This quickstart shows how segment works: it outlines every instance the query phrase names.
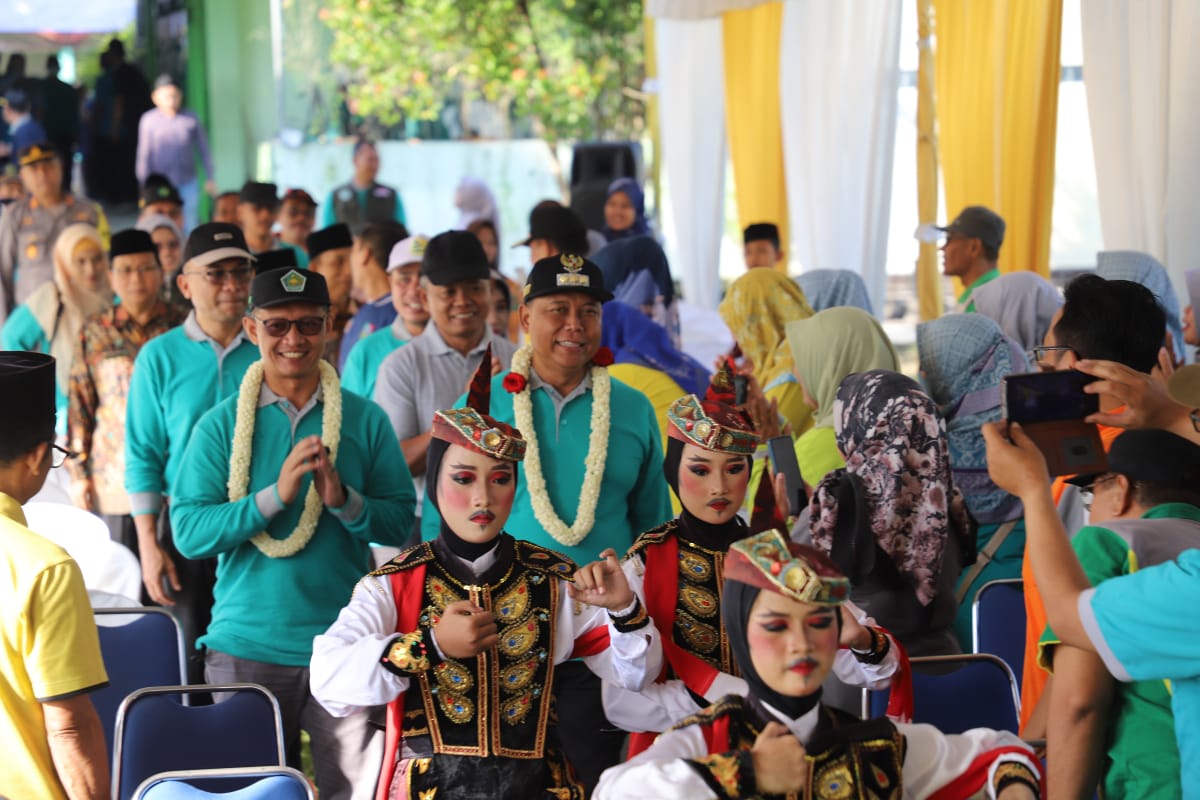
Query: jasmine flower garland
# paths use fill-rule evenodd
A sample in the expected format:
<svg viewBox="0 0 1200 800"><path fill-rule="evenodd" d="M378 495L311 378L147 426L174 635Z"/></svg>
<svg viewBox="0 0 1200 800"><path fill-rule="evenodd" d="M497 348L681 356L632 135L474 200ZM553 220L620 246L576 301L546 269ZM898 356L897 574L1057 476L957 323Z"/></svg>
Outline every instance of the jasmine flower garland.
<svg viewBox="0 0 1200 800"><path fill-rule="evenodd" d="M533 419L531 392L528 383L532 358L532 346L526 343L513 355L511 372L521 376L524 380L520 390L513 393L513 405L515 422L527 444L522 470L528 483L530 500L536 519L557 542L567 547L578 545L590 532L595 522L595 513L606 462L609 435L611 383L607 369L597 365L591 367L593 402L589 448L585 461L585 476L573 525L569 526L557 515L548 494L540 458L540 450Z"/></svg>
<svg viewBox="0 0 1200 800"><path fill-rule="evenodd" d="M251 453L256 414L264 376L263 366L260 360L249 367L239 389L229 477L227 486L230 503L247 497L250 480ZM304 499L304 510L294 531L284 539L274 539L266 530L255 534L250 541L265 555L272 558L285 558L295 555L305 548L314 534L323 506L314 482L310 484ZM323 359L320 364L323 399L322 428L322 443L328 450L331 463L336 463L342 418L342 397L337 371Z"/></svg>

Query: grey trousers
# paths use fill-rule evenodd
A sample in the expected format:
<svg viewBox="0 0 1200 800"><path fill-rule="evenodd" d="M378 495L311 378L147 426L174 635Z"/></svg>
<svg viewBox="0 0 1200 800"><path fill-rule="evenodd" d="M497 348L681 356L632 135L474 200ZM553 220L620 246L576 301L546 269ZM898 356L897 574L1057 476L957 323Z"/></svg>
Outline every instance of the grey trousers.
<svg viewBox="0 0 1200 800"><path fill-rule="evenodd" d="M322 800L369 800L373 798L383 756L384 737L382 728L371 723L367 711L340 719L332 716L312 697L309 687L309 668L291 667L243 659L209 649L205 658L205 676L208 683L252 682L262 685L275 694L281 710L285 749L289 766L299 768L300 730L306 730L310 737L316 782ZM222 699L219 692L214 698L217 703Z"/></svg>

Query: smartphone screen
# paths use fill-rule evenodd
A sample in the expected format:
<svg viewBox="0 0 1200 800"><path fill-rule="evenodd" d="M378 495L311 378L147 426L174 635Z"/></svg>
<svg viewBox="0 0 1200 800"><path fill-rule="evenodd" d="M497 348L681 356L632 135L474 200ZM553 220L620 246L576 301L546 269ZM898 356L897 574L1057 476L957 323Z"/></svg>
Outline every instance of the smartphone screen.
<svg viewBox="0 0 1200 800"><path fill-rule="evenodd" d="M1083 419L1099 410L1099 395L1085 393L1082 388L1096 379L1074 369L1058 372L1044 372L1012 375L1004 377L1004 413L1006 419L1024 424L1031 423Z"/></svg>
<svg viewBox="0 0 1200 800"><path fill-rule="evenodd" d="M808 501L794 448L794 440L789 436L785 435L768 440L768 451L773 471L785 476L790 515L798 515L807 505ZM769 478L764 475L764 480Z"/></svg>

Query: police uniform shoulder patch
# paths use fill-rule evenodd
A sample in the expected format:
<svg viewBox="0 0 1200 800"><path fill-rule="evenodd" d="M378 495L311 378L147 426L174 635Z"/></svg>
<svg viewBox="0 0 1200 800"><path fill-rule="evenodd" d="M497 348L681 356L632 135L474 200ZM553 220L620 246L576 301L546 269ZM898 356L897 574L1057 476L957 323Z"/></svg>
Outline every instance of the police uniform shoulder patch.
<svg viewBox="0 0 1200 800"><path fill-rule="evenodd" d="M394 558L368 574L373 577L380 577L407 570L428 562L434 560L434 554L430 543L423 542L402 552Z"/></svg>
<svg viewBox="0 0 1200 800"><path fill-rule="evenodd" d="M641 534L626 553L626 557L637 554L651 546L661 543L676 532L678 525L678 519L673 519Z"/></svg>
<svg viewBox="0 0 1200 800"><path fill-rule="evenodd" d="M576 564L569 558L557 552L526 541L515 540L515 557L518 562L531 569L556 577L571 580L577 568Z"/></svg>
<svg viewBox="0 0 1200 800"><path fill-rule="evenodd" d="M726 716L743 711L745 704L745 698L734 694L724 696L708 707L683 719L668 730L676 730L695 725L701 725L710 724Z"/></svg>

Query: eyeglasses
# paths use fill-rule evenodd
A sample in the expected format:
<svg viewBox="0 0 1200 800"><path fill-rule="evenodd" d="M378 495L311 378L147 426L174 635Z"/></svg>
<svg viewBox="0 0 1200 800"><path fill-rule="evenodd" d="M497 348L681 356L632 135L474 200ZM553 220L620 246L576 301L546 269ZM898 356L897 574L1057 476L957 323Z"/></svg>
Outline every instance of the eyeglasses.
<svg viewBox="0 0 1200 800"><path fill-rule="evenodd" d="M54 443L51 443L52 467L57 468L61 467L65 462L68 459L77 457L78 454L68 450Z"/></svg>
<svg viewBox="0 0 1200 800"><path fill-rule="evenodd" d="M113 269L113 274L117 276L124 277L135 275L144 275L154 273L159 271L161 267L157 265L152 265L136 267L122 267Z"/></svg>
<svg viewBox="0 0 1200 800"><path fill-rule="evenodd" d="M203 276L208 283L219 286L229 280L236 284L246 284L250 282L253 272L250 267L239 267L227 270L217 269L188 271L184 274Z"/></svg>
<svg viewBox="0 0 1200 800"><path fill-rule="evenodd" d="M298 319L276 318L266 319L254 318L261 324L268 335L275 338L281 338L287 335L293 324L302 336L317 336L326 326L327 317L315 317L303 317Z"/></svg>
<svg viewBox="0 0 1200 800"><path fill-rule="evenodd" d="M1053 365L1046 362L1046 354L1054 352L1073 352L1073 348L1067 346L1057 345L1055 346L1038 346L1027 351L1027 355L1034 364L1045 371L1052 371Z"/></svg>
<svg viewBox="0 0 1200 800"><path fill-rule="evenodd" d="M1082 504L1087 511L1091 511L1094 500L1094 492L1096 487L1116 480L1119 476L1115 474L1111 474L1101 477L1096 480L1089 486L1081 490L1080 497Z"/></svg>
<svg viewBox="0 0 1200 800"><path fill-rule="evenodd" d="M1200 433L1200 410L1194 410L1188 415L1192 423L1194 431Z"/></svg>

